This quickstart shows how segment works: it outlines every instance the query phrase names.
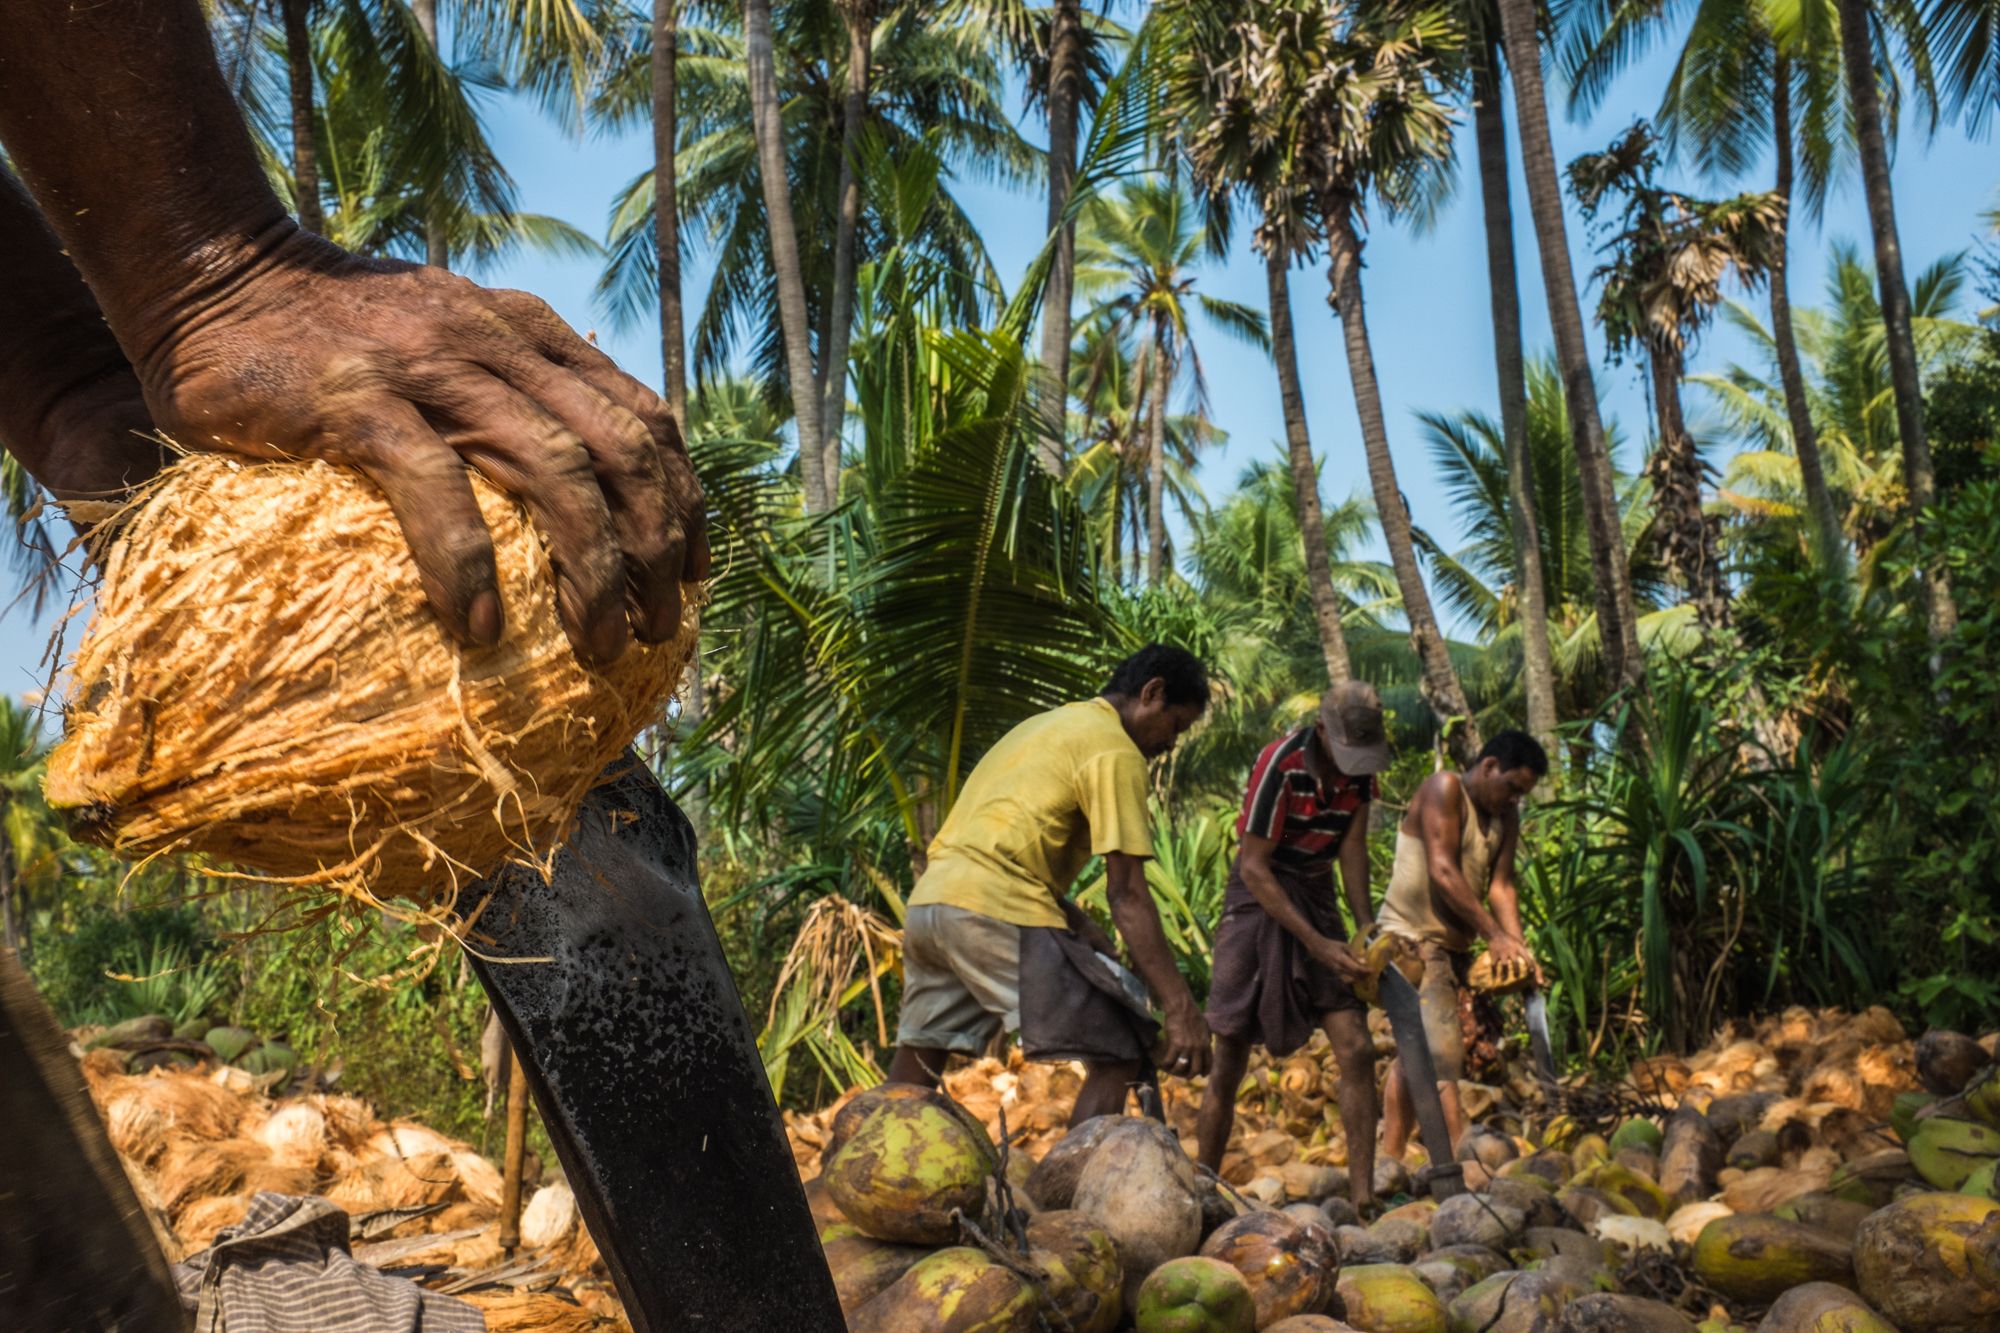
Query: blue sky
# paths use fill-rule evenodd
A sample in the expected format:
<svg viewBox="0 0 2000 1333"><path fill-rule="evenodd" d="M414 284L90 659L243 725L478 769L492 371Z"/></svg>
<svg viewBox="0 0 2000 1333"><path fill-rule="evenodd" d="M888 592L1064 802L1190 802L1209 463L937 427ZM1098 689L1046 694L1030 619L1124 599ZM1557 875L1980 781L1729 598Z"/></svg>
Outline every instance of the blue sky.
<svg viewBox="0 0 2000 1333"><path fill-rule="evenodd" d="M1415 414L1422 410L1497 409L1480 210L1465 126L1466 167L1455 195L1426 233L1381 224L1368 238L1366 284L1369 323L1399 476L1416 520L1449 546L1457 544L1450 508L1430 472ZM518 186L521 208L554 215L601 236L613 196L650 164L650 132L576 140L519 100L498 97L488 107L489 132ZM1996 206L2000 175L1992 145L1949 128L1929 140L1906 127L1893 167L1902 245L1911 275L1941 255L1977 244L1980 212ZM1326 304L1324 269L1294 271L1292 291L1310 428L1329 502L1369 490L1337 323ZM1217 421L1230 438L1203 463L1199 479L1211 499L1227 494L1247 464L1281 455L1282 425L1274 374L1264 355L1211 329L1197 329ZM601 344L631 373L657 386L661 378L657 333L651 326L617 330L601 320L591 301L598 262L527 254L480 275L485 282L535 291L580 330L595 330ZM1040 196L967 183L958 187L1005 280L1019 275L1042 241L1045 204ZM1819 303L1830 248L1845 240L1867 253L1867 220L1857 181L1846 181L1833 195L1821 222L1800 219L1792 240L1792 294L1799 306ZM1555 112L1555 148L1559 163L1601 147L1653 107L1672 61L1664 48L1621 79L1596 115L1583 124ZM36 687L47 673L38 666L55 619L14 607L0 617L0 689L17 693ZM1551 345L1525 194L1516 172L1514 199L1523 309L1531 354ZM1200 289L1264 309L1266 299L1261 263L1240 236L1235 254L1201 271ZM1646 406L1637 366L1599 368L1609 408L1635 451L1645 434ZM1718 324L1698 347L1691 370L1717 368L1748 355L1735 333ZM1670 165L1663 178L1709 193L1768 188L1768 174L1736 181L1699 181ZM1595 266L1588 234L1572 212L1570 238L1579 283ZM686 275L689 307L701 300L710 269L698 261ZM1699 429L1703 395L1690 388L1687 403ZM1027 120L1023 134L1042 143L1041 125Z"/></svg>

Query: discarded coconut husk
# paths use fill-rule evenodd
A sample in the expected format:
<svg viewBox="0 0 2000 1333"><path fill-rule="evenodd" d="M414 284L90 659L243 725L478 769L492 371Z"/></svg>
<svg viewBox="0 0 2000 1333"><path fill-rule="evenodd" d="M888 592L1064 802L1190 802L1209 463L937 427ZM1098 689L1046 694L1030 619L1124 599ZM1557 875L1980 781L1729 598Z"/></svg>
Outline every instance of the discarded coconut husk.
<svg viewBox="0 0 2000 1333"><path fill-rule="evenodd" d="M413 898L442 912L459 885L511 860L544 864L567 835L582 797L636 734L657 718L694 645L698 590L690 588L681 634L658 647L635 643L601 670L582 666L559 625L550 560L521 507L474 473L470 482L494 544L505 629L490 648L460 648L426 604L414 559L383 495L356 472L319 461L261 463L202 453L180 459L137 495L108 551L92 617L72 666L64 739L50 757L45 789L79 835L131 860L166 852L197 852L283 883Z"/></svg>
<svg viewBox="0 0 2000 1333"><path fill-rule="evenodd" d="M595 1333L621 1328L620 1322L597 1314L555 1293L487 1290L467 1293L458 1297L477 1307L485 1317L487 1333Z"/></svg>

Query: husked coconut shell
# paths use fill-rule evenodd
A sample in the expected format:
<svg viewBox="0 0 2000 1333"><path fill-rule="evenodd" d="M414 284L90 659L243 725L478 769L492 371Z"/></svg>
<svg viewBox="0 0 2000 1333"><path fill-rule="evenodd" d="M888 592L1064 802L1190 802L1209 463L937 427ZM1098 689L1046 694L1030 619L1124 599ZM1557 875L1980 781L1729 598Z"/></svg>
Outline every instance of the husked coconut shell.
<svg viewBox="0 0 2000 1333"><path fill-rule="evenodd" d="M1758 1128L1744 1133L1731 1145L1725 1156L1725 1163L1729 1167L1745 1171L1776 1164L1779 1157L1778 1135L1774 1131Z"/></svg>
<svg viewBox="0 0 2000 1333"><path fill-rule="evenodd" d="M1411 1186L1411 1179L1408 1167L1400 1160L1380 1153L1375 1160L1372 1183L1373 1195L1378 1200L1392 1198L1397 1195L1409 1193Z"/></svg>
<svg viewBox="0 0 2000 1333"><path fill-rule="evenodd" d="M1134 1309L1134 1326L1138 1333L1254 1333L1258 1326L1254 1297L1239 1270L1219 1260L1198 1256L1186 1256L1164 1262L1146 1278L1137 1293Z"/></svg>
<svg viewBox="0 0 2000 1333"><path fill-rule="evenodd" d="M1203 1244L1200 1254L1225 1262L1242 1274L1252 1294L1258 1328L1290 1315L1322 1311L1333 1294L1338 1258L1332 1233L1322 1225L1302 1222L1283 1213L1251 1213L1224 1225Z"/></svg>
<svg viewBox="0 0 2000 1333"><path fill-rule="evenodd" d="M1526 1226L1558 1226L1566 1219L1554 1192L1536 1177L1531 1180L1502 1178L1493 1181L1481 1192L1497 1203L1503 1203L1521 1211Z"/></svg>
<svg viewBox="0 0 2000 1333"><path fill-rule="evenodd" d="M1045 1210L1058 1211L1071 1209L1077 1181L1086 1163L1108 1131L1125 1119L1119 1116L1098 1116L1085 1121L1071 1129L1043 1156L1029 1175L1027 1191L1036 1204Z"/></svg>
<svg viewBox="0 0 2000 1333"><path fill-rule="evenodd" d="M1347 1323L1371 1333L1447 1333L1445 1309L1437 1296L1407 1266L1388 1264L1344 1266L1338 1275L1337 1292Z"/></svg>
<svg viewBox="0 0 2000 1333"><path fill-rule="evenodd" d="M864 1305L896 1282L929 1252L923 1248L882 1241L856 1233L825 1242L824 1251L843 1315L851 1317Z"/></svg>
<svg viewBox="0 0 2000 1333"><path fill-rule="evenodd" d="M1578 1186L1563 1190L1558 1197L1558 1203L1580 1224L1587 1228L1603 1216L1612 1215L1638 1216L1638 1210L1621 1196L1586 1186Z"/></svg>
<svg viewBox="0 0 2000 1333"><path fill-rule="evenodd" d="M1361 1333L1350 1324L1324 1315L1304 1315L1290 1317L1267 1327L1262 1333Z"/></svg>
<svg viewBox="0 0 2000 1333"><path fill-rule="evenodd" d="M1657 1184L1677 1206L1703 1200L1715 1192L1717 1174L1723 1165L1723 1142L1717 1126L1703 1111L1684 1105L1670 1116L1664 1133Z"/></svg>
<svg viewBox="0 0 2000 1333"><path fill-rule="evenodd" d="M1608 1264L1609 1256L1602 1242L1587 1234L1564 1228L1529 1228L1509 1252L1515 1263L1523 1267L1538 1262L1560 1258L1594 1268L1601 1268Z"/></svg>
<svg viewBox="0 0 2000 1333"><path fill-rule="evenodd" d="M1435 1249L1410 1266L1412 1271L1446 1304L1471 1286L1511 1267L1510 1261L1497 1251L1476 1245L1456 1245Z"/></svg>
<svg viewBox="0 0 2000 1333"><path fill-rule="evenodd" d="M1893 1203L1867 1218L1858 1229L1854 1244L1854 1267L1860 1293L1903 1333L1973 1333L2000 1327L2000 1288L1981 1281L1972 1269L1966 1243L2000 1210L2000 1203L1958 1194L1922 1194Z"/></svg>
<svg viewBox="0 0 2000 1333"><path fill-rule="evenodd" d="M1677 1209L1667 1220L1666 1225L1673 1242L1691 1247L1706 1226L1717 1218L1730 1216L1734 1212L1726 1204L1711 1201L1689 1204ZM1806 1219L1792 1218L1789 1220L1802 1221Z"/></svg>
<svg viewBox="0 0 2000 1333"><path fill-rule="evenodd" d="M1127 1303L1135 1301L1140 1284L1161 1263L1191 1254L1199 1242L1202 1211L1198 1182L1193 1165L1170 1128L1144 1118L1124 1118L1108 1130L1077 1181L1072 1206L1104 1227L1118 1248Z"/></svg>
<svg viewBox="0 0 2000 1333"><path fill-rule="evenodd" d="M1049 1298L1067 1321L1073 1333L1108 1333L1118 1325L1122 1312L1122 1269L1112 1236L1085 1215L1071 1210L1040 1214L1028 1224L1029 1264L1045 1274Z"/></svg>
<svg viewBox="0 0 2000 1333"><path fill-rule="evenodd" d="M558 1181L539 1187L521 1212L519 1226L522 1243L531 1248L545 1248L561 1241L578 1225L579 1211L573 1192L566 1183Z"/></svg>
<svg viewBox="0 0 2000 1333"><path fill-rule="evenodd" d="M1591 1232L1614 1256L1622 1259L1642 1250L1652 1250L1672 1255L1672 1238L1664 1223L1649 1218L1608 1216L1598 1219Z"/></svg>
<svg viewBox="0 0 2000 1333"><path fill-rule="evenodd" d="M1975 1040L1961 1033L1933 1028L1925 1033L1916 1041L1915 1058L1917 1076L1926 1089L1941 1097L1958 1096L1989 1061L1989 1056Z"/></svg>
<svg viewBox="0 0 2000 1333"><path fill-rule="evenodd" d="M1704 1285L1729 1299L1758 1304L1770 1302L1794 1286L1816 1281L1840 1283L1852 1280L1852 1247L1841 1238L1797 1223L1762 1215L1739 1215L1717 1219L1704 1228L1693 1249L1692 1270Z"/></svg>
<svg viewBox="0 0 2000 1333"><path fill-rule="evenodd" d="M1791 1289L1775 1302L1757 1327L1757 1333L1898 1333L1893 1327L1855 1294L1843 1287L1828 1283L1810 1283Z"/></svg>
<svg viewBox="0 0 2000 1333"><path fill-rule="evenodd" d="M253 1136L266 1147L273 1159L283 1165L312 1168L317 1166L328 1145L328 1131L325 1117L319 1109L305 1102L291 1102L275 1108Z"/></svg>
<svg viewBox="0 0 2000 1333"><path fill-rule="evenodd" d="M831 1197L847 1220L877 1239L916 1244L942 1244L955 1238L954 1212L975 1216L983 1203L994 1161L983 1135L975 1139L961 1119L929 1099L899 1099L878 1104L828 1162L823 1177Z"/></svg>
<svg viewBox="0 0 2000 1333"><path fill-rule="evenodd" d="M1468 1289L1452 1302L1448 1314L1448 1333L1553 1333L1568 1305L1601 1289L1609 1275L1584 1265L1555 1260L1537 1270L1499 1274Z"/></svg>
<svg viewBox="0 0 2000 1333"><path fill-rule="evenodd" d="M1567 1306L1557 1327L1560 1333L1695 1333L1696 1324L1683 1313L1659 1301L1626 1294L1594 1293L1582 1297Z"/></svg>
<svg viewBox="0 0 2000 1333"><path fill-rule="evenodd" d="M850 1333L1028 1333L1036 1327L1036 1294L1025 1280L972 1247L953 1247L935 1251L908 1269L900 1278L858 1308L849 1318Z"/></svg>

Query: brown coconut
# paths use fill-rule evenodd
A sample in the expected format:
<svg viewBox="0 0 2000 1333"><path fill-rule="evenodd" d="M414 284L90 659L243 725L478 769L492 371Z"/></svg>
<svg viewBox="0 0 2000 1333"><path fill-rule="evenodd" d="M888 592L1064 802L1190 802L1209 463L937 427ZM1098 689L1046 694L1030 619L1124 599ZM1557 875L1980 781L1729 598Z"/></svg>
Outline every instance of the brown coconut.
<svg viewBox="0 0 2000 1333"><path fill-rule="evenodd" d="M1199 1184L1193 1165L1169 1128L1145 1118L1124 1118L1107 1130L1078 1178L1072 1207L1099 1223L1115 1241L1124 1273L1124 1296L1129 1310L1145 1277L1165 1261L1193 1254L1199 1241L1202 1215Z"/></svg>
<svg viewBox="0 0 2000 1333"><path fill-rule="evenodd" d="M513 860L544 864L567 835L583 797L635 736L659 716L695 643L697 590L690 586L681 634L658 647L635 643L601 669L582 666L560 628L550 559L520 505L473 473L470 481L494 545L506 629L494 647L460 647L426 604L414 561L385 498L357 472L318 461L259 463L200 453L180 459L134 499L106 556L94 613L72 665L63 741L50 757L45 790L78 834L131 860L162 852L199 852L279 881L447 905L457 884Z"/></svg>
<svg viewBox="0 0 2000 1333"><path fill-rule="evenodd" d="M1902 1333L1975 1333L2000 1327L2000 1288L1982 1282L1968 1261L1967 1242L1988 1218L2000 1213L2000 1203L1963 1194L1923 1193L1893 1203L1867 1218L1858 1229L1854 1243L1854 1267L1860 1293Z"/></svg>
<svg viewBox="0 0 2000 1333"><path fill-rule="evenodd" d="M856 1233L825 1243L824 1251L842 1313L850 1317L864 1304L897 1281L929 1252L922 1248L881 1241Z"/></svg>
<svg viewBox="0 0 2000 1333"><path fill-rule="evenodd" d="M1809 1283L1792 1289L1774 1302L1757 1329L1757 1333L1897 1333L1892 1326L1850 1290L1830 1283Z"/></svg>
<svg viewBox="0 0 2000 1333"><path fill-rule="evenodd" d="M1071 1208L1077 1181L1090 1157L1110 1129L1121 1122L1122 1116L1097 1116L1071 1129L1043 1155L1029 1175L1027 1192L1036 1204L1045 1210L1059 1211Z"/></svg>
<svg viewBox="0 0 2000 1333"><path fill-rule="evenodd" d="M1683 1313L1657 1300L1631 1295L1599 1292L1581 1297L1563 1309L1558 1329L1563 1333L1695 1333L1696 1324Z"/></svg>
<svg viewBox="0 0 2000 1333"><path fill-rule="evenodd" d="M1291 1315L1315 1313L1325 1308L1333 1293L1339 1260L1330 1230L1281 1213L1259 1212L1242 1216L1218 1229L1202 1246L1200 1254L1226 1262L1242 1274L1252 1291L1258 1328Z"/></svg>

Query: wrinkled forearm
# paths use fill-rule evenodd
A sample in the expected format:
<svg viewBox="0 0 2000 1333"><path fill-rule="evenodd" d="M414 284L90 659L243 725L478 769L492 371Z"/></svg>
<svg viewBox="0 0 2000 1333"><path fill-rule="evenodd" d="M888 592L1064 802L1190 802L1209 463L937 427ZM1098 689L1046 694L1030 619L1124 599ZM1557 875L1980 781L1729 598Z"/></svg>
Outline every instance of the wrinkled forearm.
<svg viewBox="0 0 2000 1333"><path fill-rule="evenodd" d="M1369 887L1370 865L1367 844L1366 829L1369 807L1364 805L1356 814L1341 849L1339 858L1343 892L1354 920L1357 935L1369 929L1374 921L1374 909Z"/></svg>
<svg viewBox="0 0 2000 1333"><path fill-rule="evenodd" d="M0 140L132 360L139 360L165 332L168 311L226 285L242 259L290 229L285 210L265 180L241 117L220 72L198 0L13 0L0 41Z"/></svg>
<svg viewBox="0 0 2000 1333"><path fill-rule="evenodd" d="M1129 952L1134 969L1169 1014L1195 1008L1192 995L1175 965L1159 916L1137 860L1122 866L1114 861L1108 870L1107 901L1116 927Z"/></svg>
<svg viewBox="0 0 2000 1333"><path fill-rule="evenodd" d="M1482 938L1491 941L1500 931L1498 923L1474 893L1457 864L1438 857L1431 857L1428 868L1434 891L1441 901L1449 917L1469 926Z"/></svg>

